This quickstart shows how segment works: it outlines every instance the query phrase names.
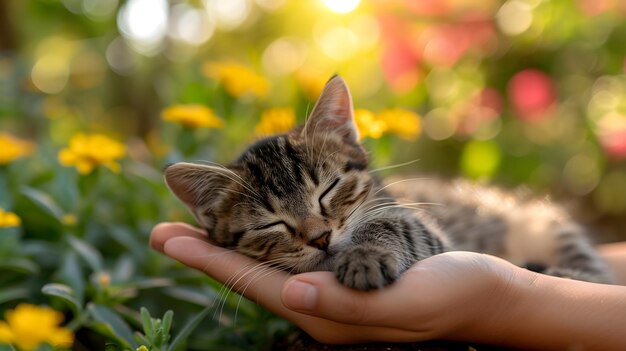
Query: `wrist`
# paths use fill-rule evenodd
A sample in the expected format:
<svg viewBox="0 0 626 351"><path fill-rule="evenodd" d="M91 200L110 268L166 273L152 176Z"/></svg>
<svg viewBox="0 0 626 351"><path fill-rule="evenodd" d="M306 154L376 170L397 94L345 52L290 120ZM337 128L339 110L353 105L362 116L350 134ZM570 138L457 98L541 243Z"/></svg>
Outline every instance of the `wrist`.
<svg viewBox="0 0 626 351"><path fill-rule="evenodd" d="M540 274L521 268L499 258L488 256L490 261L486 261L486 267L480 275L482 279L475 284L481 286L476 289L476 294L471 300L467 301L459 322L444 337L448 339L470 341L496 345L506 343L504 339L518 326L517 322L512 316L524 310L526 306L532 304L529 291L540 278Z"/></svg>
<svg viewBox="0 0 626 351"><path fill-rule="evenodd" d="M465 295L457 306L449 306L452 312L445 319L443 333L435 337L451 340L473 341L484 343L493 343L498 335L505 331L507 319L512 309L517 307L526 298L528 286L532 285L538 274L519 267L497 257L487 255L483 255L472 262L474 274L469 275L464 279L468 282L464 288L457 293Z"/></svg>
<svg viewBox="0 0 626 351"><path fill-rule="evenodd" d="M492 294L493 304L485 309L473 329L467 329L470 333L465 335L464 339L488 344L528 349L547 349L560 350L574 348L605 350L622 349L626 340L621 329L625 319L626 303L624 299L626 288L617 286L604 285L554 277L536 273L515 266L510 280L499 280L506 285L500 287L501 294L498 298Z"/></svg>

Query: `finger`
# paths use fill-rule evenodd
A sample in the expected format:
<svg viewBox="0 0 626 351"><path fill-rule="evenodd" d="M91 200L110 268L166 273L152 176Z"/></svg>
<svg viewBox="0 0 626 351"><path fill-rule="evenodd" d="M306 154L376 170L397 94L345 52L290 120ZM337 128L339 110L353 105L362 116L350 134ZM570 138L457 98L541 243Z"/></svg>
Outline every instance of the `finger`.
<svg viewBox="0 0 626 351"><path fill-rule="evenodd" d="M224 283L228 281L231 288L238 291L244 290L244 295L249 299L261 305L270 311L289 320L312 335L318 341L335 344L377 341L407 341L418 340L413 332L391 328L367 327L350 325L322 319L297 312L289 309L284 306L281 299L282 288L289 278L289 274L283 271L278 271L260 278L248 273L253 267L258 266L259 262L230 250L217 247L197 238L181 236L172 238L165 242L164 253L186 265L195 268ZM315 272L324 277L328 277L328 272Z"/></svg>
<svg viewBox="0 0 626 351"><path fill-rule="evenodd" d="M178 222L174 223L163 222L157 224L152 230L150 237L150 246L154 249L160 252L163 252L163 247L166 241L172 238L184 236L207 240L207 236L205 232L200 229L185 223Z"/></svg>
<svg viewBox="0 0 626 351"><path fill-rule="evenodd" d="M384 289L365 292L348 288L340 284L331 272L316 272L301 274L293 277L287 281L281 295L282 300L286 307L298 312L331 320L346 324L367 326L390 327L415 331L415 326L404 326L400 317L409 317L406 309L419 308L421 302L419 295L418 279L415 273L410 274L410 279L402 278Z"/></svg>
<svg viewBox="0 0 626 351"><path fill-rule="evenodd" d="M274 270L270 272L266 269L265 274L261 271L259 262L233 251L212 245L201 239L191 236L180 236L171 238L164 243L163 252L167 255L190 267L200 270L236 291L245 291L245 295L252 300L257 300L274 312L283 305L280 300L280 288L288 278L288 274L283 271Z"/></svg>

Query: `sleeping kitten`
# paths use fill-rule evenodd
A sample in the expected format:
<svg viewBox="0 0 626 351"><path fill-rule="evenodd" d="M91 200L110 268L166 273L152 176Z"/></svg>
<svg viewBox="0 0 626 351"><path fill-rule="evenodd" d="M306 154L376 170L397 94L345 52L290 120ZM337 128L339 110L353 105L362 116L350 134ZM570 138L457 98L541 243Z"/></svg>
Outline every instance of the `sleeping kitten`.
<svg viewBox="0 0 626 351"><path fill-rule="evenodd" d="M306 124L285 134L272 136L256 142L228 167L203 164L177 163L165 168L165 180L172 192L187 205L199 224L207 230L210 241L294 273L331 269L345 286L361 290L379 289L395 281L403 271L419 260L450 250L469 250L497 255L516 263L549 274L602 283L612 282L610 273L585 237L583 228L571 220L563 211L547 202L521 201L508 194L489 188L480 188L465 182L449 183L437 180L421 179L397 183L395 198L368 171L367 154L358 141L350 93L342 78L334 76L326 85ZM422 204L416 208L397 202L398 196Z"/></svg>

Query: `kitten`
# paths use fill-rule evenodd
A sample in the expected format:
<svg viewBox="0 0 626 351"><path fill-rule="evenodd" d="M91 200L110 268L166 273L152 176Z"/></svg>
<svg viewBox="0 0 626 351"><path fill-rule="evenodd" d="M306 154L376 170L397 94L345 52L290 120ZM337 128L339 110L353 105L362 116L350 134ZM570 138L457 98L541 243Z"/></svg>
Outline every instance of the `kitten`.
<svg viewBox="0 0 626 351"><path fill-rule="evenodd" d="M489 188L481 188L461 181L454 183L424 179L400 182L395 187L398 196L423 204L417 208L401 205L368 171L367 153L359 143L350 93L342 78L334 76L326 85L305 125L284 134L272 136L256 142L228 167L203 164L177 163L165 168L165 181L173 193L188 206L198 223L206 229L212 242L294 273L331 269L345 286L361 290L379 289L395 281L403 271L419 260L450 250L467 250L489 253L549 274L596 282L611 283L611 274L585 237L583 228L574 222L560 209L547 202L521 201L508 194Z"/></svg>

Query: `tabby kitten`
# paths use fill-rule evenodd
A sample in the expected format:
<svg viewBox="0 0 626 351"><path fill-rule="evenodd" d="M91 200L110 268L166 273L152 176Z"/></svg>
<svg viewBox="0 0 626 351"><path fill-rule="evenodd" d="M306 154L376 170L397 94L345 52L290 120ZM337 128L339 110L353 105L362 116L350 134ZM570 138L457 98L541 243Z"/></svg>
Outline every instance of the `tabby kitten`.
<svg viewBox="0 0 626 351"><path fill-rule="evenodd" d="M343 285L360 290L378 289L395 281L403 271L417 261L448 250L468 250L493 254L549 274L597 282L611 282L611 274L585 237L583 228L571 220L558 208L546 202L523 201L493 189L479 188L464 182L451 183L424 179L397 183L397 195L412 202L434 204L415 207L400 204L368 171L367 153L359 143L350 93L342 77L334 76L326 85L306 124L287 133L262 139L251 146L229 167L207 164L177 163L165 168L165 181L173 193L188 206L198 223L206 229L212 242L294 273L331 269Z"/></svg>

